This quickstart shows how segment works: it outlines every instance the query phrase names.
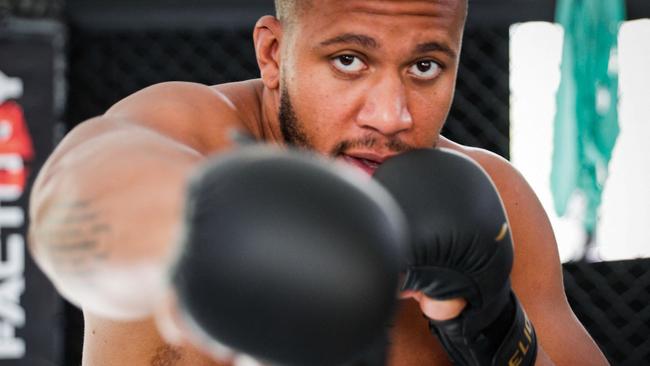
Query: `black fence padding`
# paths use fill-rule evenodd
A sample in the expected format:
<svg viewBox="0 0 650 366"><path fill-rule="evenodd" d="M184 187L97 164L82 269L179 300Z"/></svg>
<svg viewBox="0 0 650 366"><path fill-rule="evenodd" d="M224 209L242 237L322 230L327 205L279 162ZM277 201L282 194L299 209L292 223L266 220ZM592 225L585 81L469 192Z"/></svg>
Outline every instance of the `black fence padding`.
<svg viewBox="0 0 650 366"><path fill-rule="evenodd" d="M82 312L76 307L66 301L65 303L64 314L65 320L63 328L65 336L63 343L63 362L62 366L78 366L82 364L83 339L84 331L84 320Z"/></svg>
<svg viewBox="0 0 650 366"><path fill-rule="evenodd" d="M0 27L0 71L2 75L0 83L5 83L5 76L23 86L10 96L11 100L0 100L0 122L4 131L0 143L0 207L0 289L0 364L4 366L48 366L60 363L63 334L63 302L52 285L28 253L27 234L29 223L29 194L36 175L53 149L61 128L59 123L64 102L63 60L65 29L59 22L41 19L30 19L10 17ZM18 166L7 165L8 160L16 162ZM16 195L9 192L21 192Z"/></svg>
<svg viewBox="0 0 650 366"><path fill-rule="evenodd" d="M575 313L601 348L612 365L630 366L650 365L650 259L596 263L574 263L564 265L564 277L565 289L570 303Z"/></svg>
<svg viewBox="0 0 650 366"><path fill-rule="evenodd" d="M64 0L0 0L0 13L9 16L24 18L39 19L49 18L50 19L57 19L61 17L64 6Z"/></svg>
<svg viewBox="0 0 650 366"><path fill-rule="evenodd" d="M442 134L455 141L466 145L485 148L506 158L509 156L509 27L502 26L468 29L465 33L459 68L456 92L451 112Z"/></svg>

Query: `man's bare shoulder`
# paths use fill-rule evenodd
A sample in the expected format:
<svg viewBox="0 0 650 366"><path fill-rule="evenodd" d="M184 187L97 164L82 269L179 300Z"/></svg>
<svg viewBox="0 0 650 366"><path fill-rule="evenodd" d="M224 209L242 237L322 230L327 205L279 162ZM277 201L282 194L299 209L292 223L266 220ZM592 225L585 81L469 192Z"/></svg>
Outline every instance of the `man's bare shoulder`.
<svg viewBox="0 0 650 366"><path fill-rule="evenodd" d="M203 153L209 153L227 143L230 129L250 129L250 111L259 108L257 100L245 85L227 84L214 86L185 82L167 82L148 87L118 102L105 113L104 117L149 128L155 131L189 146Z"/></svg>
<svg viewBox="0 0 650 366"><path fill-rule="evenodd" d="M511 179L515 178L523 182L523 178L509 161L494 153L485 149L466 146L455 142L441 136L438 146L450 149L458 152L470 158L480 165L484 169L499 188L500 182L504 180L510 181Z"/></svg>
<svg viewBox="0 0 650 366"><path fill-rule="evenodd" d="M105 114L82 122L69 133L53 154L54 158L67 152L98 137L106 136L117 132L134 132L143 133L176 143L171 145L181 145L205 155L230 145L230 131L234 129L253 131L258 118L256 112L260 108L254 80L249 82L234 83L211 86L187 82L167 82L153 85L124 98L108 109Z"/></svg>

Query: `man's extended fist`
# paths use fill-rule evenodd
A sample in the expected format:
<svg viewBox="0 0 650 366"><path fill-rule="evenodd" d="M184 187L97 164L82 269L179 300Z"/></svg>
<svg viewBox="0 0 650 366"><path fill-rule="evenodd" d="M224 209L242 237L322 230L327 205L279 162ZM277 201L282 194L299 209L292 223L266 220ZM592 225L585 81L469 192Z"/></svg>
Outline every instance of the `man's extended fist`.
<svg viewBox="0 0 650 366"><path fill-rule="evenodd" d="M204 346L216 342L263 360L282 365L337 365L356 357L383 336L386 324L392 315L396 300L399 266L406 231L401 213L390 197L378 184L348 169L302 153L257 146L238 150L209 160L192 179L188 191L181 251L172 271L172 284L177 293L181 316L202 338Z"/></svg>

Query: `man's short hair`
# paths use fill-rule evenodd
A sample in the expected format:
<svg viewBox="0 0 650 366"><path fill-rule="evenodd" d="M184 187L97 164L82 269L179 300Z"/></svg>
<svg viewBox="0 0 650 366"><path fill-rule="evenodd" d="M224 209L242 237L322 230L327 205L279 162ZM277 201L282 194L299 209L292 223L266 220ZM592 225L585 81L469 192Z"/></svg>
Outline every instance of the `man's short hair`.
<svg viewBox="0 0 650 366"><path fill-rule="evenodd" d="M311 4L311 0L275 0L276 16L283 24L291 24L296 21L296 17L300 16Z"/></svg>
<svg viewBox="0 0 650 366"><path fill-rule="evenodd" d="M276 17L284 24L290 25L294 24L296 19L306 11L312 4L312 0L274 0L275 4L276 12ZM465 10L467 13L468 4L469 0L464 0L465 6ZM467 15L465 13L465 18Z"/></svg>

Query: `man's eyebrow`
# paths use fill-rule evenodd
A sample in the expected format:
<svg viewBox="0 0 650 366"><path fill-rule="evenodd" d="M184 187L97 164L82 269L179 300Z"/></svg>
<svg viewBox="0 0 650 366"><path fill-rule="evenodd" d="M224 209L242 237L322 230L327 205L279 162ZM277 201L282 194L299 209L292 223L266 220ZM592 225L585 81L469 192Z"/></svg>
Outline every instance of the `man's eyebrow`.
<svg viewBox="0 0 650 366"><path fill-rule="evenodd" d="M442 52L448 55L450 58L455 59L457 58L456 52L446 45L442 43L436 42L429 42L425 43L418 44L415 48L415 52L417 53L438 52Z"/></svg>
<svg viewBox="0 0 650 366"><path fill-rule="evenodd" d="M350 33L346 33L321 42L319 46L323 47L335 44L356 44L361 47L368 48L376 49L380 47L379 43L373 38L367 35Z"/></svg>
<svg viewBox="0 0 650 366"><path fill-rule="evenodd" d="M367 35L351 33L345 33L323 41L318 44L322 47L329 46L335 44L356 44L362 47L375 49L380 48L380 44L373 38ZM419 44L415 47L415 53L440 52L447 54L450 58L455 59L457 56L453 50L445 44L437 42L427 42Z"/></svg>

